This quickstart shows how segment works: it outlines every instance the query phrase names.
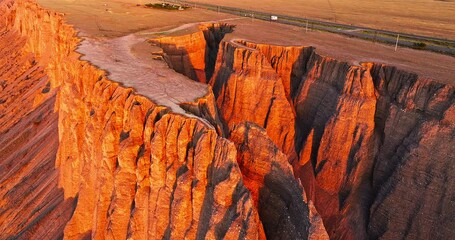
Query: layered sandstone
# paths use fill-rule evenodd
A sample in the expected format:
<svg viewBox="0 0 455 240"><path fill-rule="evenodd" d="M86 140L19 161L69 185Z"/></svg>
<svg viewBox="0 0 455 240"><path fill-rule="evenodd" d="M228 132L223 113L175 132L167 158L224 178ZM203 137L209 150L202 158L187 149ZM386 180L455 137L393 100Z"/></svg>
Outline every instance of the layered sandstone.
<svg viewBox="0 0 455 240"><path fill-rule="evenodd" d="M234 144L220 137L205 121L172 113L165 107L158 106L145 97L136 94L133 89L124 87L106 78L105 73L78 59L79 55L74 51L79 41L71 27L63 23L61 16L42 9L34 3L27 1L9 1L1 2L2 55L2 118L1 139L2 143L0 166L6 174L1 178L1 236L5 238L38 238L55 239L63 236L68 239L99 238L195 238L258 239L264 236L263 228L248 189L244 186L241 173L236 162L236 150Z"/></svg>
<svg viewBox="0 0 455 240"><path fill-rule="evenodd" d="M212 91L210 87L208 89L208 94L200 98L193 102L184 102L179 105L186 111L208 121L216 130L219 136L223 136L224 137L228 136L228 131L226 128L225 124L222 120L220 115L219 110L216 105L216 100Z"/></svg>
<svg viewBox="0 0 455 240"><path fill-rule="evenodd" d="M337 239L394 238L427 238L431 236L450 238L455 224L447 218L454 215L454 208L451 181L454 171L449 167L454 159L454 141L455 117L453 112L455 101L454 85L442 84L393 67L372 63L354 65L317 54L312 47L290 47L251 43L241 40L221 43L214 74L210 80L222 120L231 131L235 125L246 121L253 122L267 130L267 134L280 149L286 153L294 168L294 174L301 180L310 201L314 202L316 208L321 215L331 238ZM298 158L293 157L293 150L299 154ZM268 157L274 160L273 154ZM442 214L447 217L438 218Z"/></svg>
<svg viewBox="0 0 455 240"><path fill-rule="evenodd" d="M450 186L451 170L443 167L454 159L453 138L448 137L454 130L455 119L450 109L455 103L454 86L441 84L427 79L421 79L417 75L379 64L365 64L365 66L354 66L312 53L307 49L275 47L249 43L245 45L259 49L268 58L280 76L291 76L283 82L291 82L290 97L295 110L301 145L300 162L294 165L308 193L322 216L332 238L370 238L383 237L390 239L403 237L426 238L433 234L443 238L451 235L452 221L438 220L442 207L449 216L453 214L453 204L441 205L448 200L446 193ZM434 207L430 200L415 202L422 191L434 196L441 196L440 204ZM436 223L445 230L436 232L432 226ZM293 84L298 76L301 76L299 85ZM427 169L425 178L420 173L421 169ZM403 195L407 201L397 204L398 199L403 200ZM439 147L438 154L434 154L432 150ZM292 57L287 56L291 52L298 53ZM311 165L310 169L306 168L306 164ZM427 189L431 183L433 188Z"/></svg>
<svg viewBox="0 0 455 240"><path fill-rule="evenodd" d="M308 203L303 199L305 198L302 186L295 179L291 165L288 162L286 155L281 152L267 135L265 130L253 123L246 122L236 125L230 134L230 140L234 142L238 150L237 161L240 167L246 187L250 190L264 227L266 235L268 239L328 239L327 233L317 212L313 209L310 210Z"/></svg>
<svg viewBox="0 0 455 240"><path fill-rule="evenodd" d="M267 58L258 51L253 51L235 46L245 44L244 42L220 43L225 34L232 31L233 26L223 24L209 25L200 26L201 30L191 34L172 37L164 37L150 40L164 49L164 58L171 68L195 80L202 82L208 82L212 86L220 113L228 129L236 124L246 121L251 121L265 128L276 144L288 155L295 155L293 142L286 139L294 139L294 114L289 111L293 111L286 99L286 94L289 90L289 83L285 88L280 77L269 64L265 64ZM261 99L263 95L270 96L270 99ZM235 84L235 88L224 87ZM199 77L195 77L195 72L199 72ZM200 76L213 77L207 79ZM243 99L239 102L234 102L238 99Z"/></svg>
<svg viewBox="0 0 455 240"><path fill-rule="evenodd" d="M295 115L289 103L286 98L284 87L280 78L268 62L265 56L255 49L244 48L241 44L234 42L225 42L221 44L214 75L210 81L222 116L230 129L236 124L246 121L253 122L266 129L267 133L278 147L286 154L292 158L295 153L294 143L295 133Z"/></svg>
<svg viewBox="0 0 455 240"><path fill-rule="evenodd" d="M306 64L311 56L314 52L314 48L310 47L296 46L282 46L266 44L261 44L253 43L242 40L239 42L247 47L258 49L269 61L270 65L277 73L281 80L285 90L287 98L291 100L295 95L299 87L303 75L308 71Z"/></svg>
<svg viewBox="0 0 455 240"><path fill-rule="evenodd" d="M19 28L19 24L14 26L20 19L16 14L23 14L25 10L10 1L1 1L0 7L0 151L0 239L10 239L14 238L25 239L37 238L41 239L62 237L65 224L71 217L74 207L74 198L64 198L63 190L58 187L59 172L55 167L56 155L58 147L58 114L54 110L57 92L52 86L52 81L46 73L45 64L37 55L30 52L33 47L25 33L25 29L34 23L30 23ZM49 21L50 17L46 14L42 19Z"/></svg>
<svg viewBox="0 0 455 240"><path fill-rule="evenodd" d="M206 45L204 40L204 35L202 31L197 31L189 35L169 37L164 37L151 41L167 51L164 58L170 67L179 73L183 74L196 81L206 83L206 73L205 75L206 62L205 58L206 52Z"/></svg>
<svg viewBox="0 0 455 240"><path fill-rule="evenodd" d="M392 67L379 64L367 64L372 76L377 90L379 94L375 119L378 128L381 132L380 139L381 143L372 174L372 185L375 197L370 210L370 223L368 227L368 232L371 237L394 238L403 236L411 239L442 238L450 238L454 233L455 223L453 219L455 212L454 192L455 174L453 165L455 146L455 87L420 78L416 75L408 73Z"/></svg>
<svg viewBox="0 0 455 240"><path fill-rule="evenodd" d="M198 26L199 30L187 35L180 35L156 38L150 41L164 50L163 59L168 63L169 67L182 74L183 74L192 79L206 84L211 78L215 68L215 64L219 49L219 44L227 33L231 33L236 26L222 23L214 23L210 24L205 24Z"/></svg>
<svg viewBox="0 0 455 240"><path fill-rule="evenodd" d="M301 239L327 239L324 227L333 239L401 238L420 239L453 237L455 226L455 193L453 161L455 157L455 85L442 84L393 67L374 63L355 65L320 55L311 47L291 47L252 43L240 40L219 43L230 27L226 25L208 25L189 35L153 40L163 47L168 64L177 71L197 81L208 82L213 90L193 102L180 103L187 115L172 113L170 108L158 105L146 97L107 78L104 72L83 61L74 51L79 41L72 28L64 24L61 16L43 9L28 0L7 0L0 3L0 157L0 197L0 238L128 238L137 239L154 238ZM325 226L321 226L319 214Z"/></svg>
<svg viewBox="0 0 455 240"><path fill-rule="evenodd" d="M232 41L225 43L219 54L215 74L211 81L220 111L227 123L234 122L250 121L261 124L274 141L286 154L295 167L297 176L300 177L310 198L315 204L329 230L335 232L332 237L352 236L359 238L366 238L365 226L366 216L362 211L363 205L358 198L344 203L351 192L355 195L363 183L352 179L362 179L368 170L364 167L375 155L373 143L375 102L374 85L368 71L359 67L352 67L345 63L319 56L302 47L273 49L265 46ZM286 149L285 144L292 144L290 149L297 151L303 148L299 161L294 161L293 152ZM298 85L291 82L290 77L299 75L307 79L301 79L297 90L290 87ZM287 133L284 138L274 138L273 128ZM278 53L281 58L272 56L273 52ZM270 99L271 106L263 105L268 103L266 99ZM307 65L307 71L303 68L299 64ZM288 86L289 90L285 91L284 85ZM271 128L267 128L269 120ZM247 86L245 91L242 86ZM263 111L268 113L262 115Z"/></svg>
<svg viewBox="0 0 455 240"><path fill-rule="evenodd" d="M302 149L299 162L294 164L299 176L303 179L308 176L307 181L303 182L310 197L323 218L331 236L335 238L366 238L365 227L368 218L364 210L364 197L358 193L368 191L368 187L363 187L368 178L375 152L374 123L374 115L376 104L374 87L371 76L367 70L331 59L317 56L312 59L309 70L301 84L299 91L294 101L296 111L302 131Z"/></svg>

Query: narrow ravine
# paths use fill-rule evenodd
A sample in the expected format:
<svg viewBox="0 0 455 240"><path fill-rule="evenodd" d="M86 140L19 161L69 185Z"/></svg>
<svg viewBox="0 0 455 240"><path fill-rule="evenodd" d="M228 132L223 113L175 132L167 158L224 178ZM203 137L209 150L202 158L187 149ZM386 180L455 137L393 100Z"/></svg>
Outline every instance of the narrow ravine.
<svg viewBox="0 0 455 240"><path fill-rule="evenodd" d="M191 239L263 239L267 237L279 239L294 236L298 239L305 239L314 234L309 229L322 229L308 218L316 213L310 210L304 199L302 187L294 178L289 164L280 157L264 164L264 171L253 169L260 178L246 184L238 163L240 156L234 143L228 139L215 126L218 120L213 94L206 85L195 83L168 69L169 75L163 73L147 64L156 60L144 60L138 51L149 48L143 45L145 39L132 35L114 39L87 39L81 45L74 29L64 23L62 15L46 10L28 0L8 0L0 3L0 12L7 18L0 22L0 28L4 33L0 39L2 45L14 44L0 53L9 61L1 61L2 110L0 135L8 147L0 150L7 158L0 158L0 167L9 173L0 182L1 206L0 223L0 238L65 239L97 239L101 238L140 239L186 238ZM277 150L265 134L254 134L265 146L273 152ZM238 129L239 137L249 142L248 129ZM268 206L279 210L273 212L273 218L263 216ZM287 207L291 202L298 211L297 218ZM213 116L213 121L204 121L205 116ZM244 155L244 162L256 161ZM179 105L185 106L188 112L183 112ZM262 149L254 144L251 150ZM162 66L167 68L166 63L157 61ZM26 147L39 141L33 148ZM77 47L85 56L76 52Z"/></svg>
<svg viewBox="0 0 455 240"><path fill-rule="evenodd" d="M455 86L420 77L392 66L373 63L351 63L320 55L314 47L262 44L240 39L223 41L225 36L236 29L228 23L189 24L167 31L171 35L150 36L150 31L113 38L78 38L74 28L66 24L62 15L42 8L31 0L5 0L0 3L0 156L0 170L5 173L0 178L0 239L329 239L449 239L455 234L455 164Z"/></svg>
<svg viewBox="0 0 455 240"><path fill-rule="evenodd" d="M455 132L455 85L440 83L387 65L372 63L349 63L319 55L312 47L259 44L235 39L228 42L222 42L215 64L205 62L205 66L216 64L215 71L212 78L204 80L212 86L222 123L231 131L244 122L254 123L266 130L267 134L278 148L287 155L294 168L295 175L302 183L309 199L315 202L316 209L320 213L331 239L419 238L424 239L434 235L444 238L452 235L453 221L437 220L442 208L447 216L455 213L455 203L445 204L452 198L447 195L447 188L453 189L455 171L442 169L454 160L455 140L449 136ZM198 61L201 43L193 39L197 36L208 45L214 45L210 38L194 33L190 35L156 39L168 57L171 67ZM436 222L443 231L435 231L433 227ZM428 196L418 201L413 201L422 194ZM438 200L432 200L431 194L438 196ZM203 64L199 64L197 71L201 71ZM193 71L180 71L186 75ZM172 57L178 55L186 56L182 58ZM431 191L424 186L433 186Z"/></svg>

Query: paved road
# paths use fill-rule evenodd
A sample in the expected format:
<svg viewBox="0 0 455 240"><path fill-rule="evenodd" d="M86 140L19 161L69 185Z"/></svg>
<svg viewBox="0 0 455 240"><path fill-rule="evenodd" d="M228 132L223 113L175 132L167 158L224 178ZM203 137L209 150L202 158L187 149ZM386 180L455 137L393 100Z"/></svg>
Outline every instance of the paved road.
<svg viewBox="0 0 455 240"><path fill-rule="evenodd" d="M400 35L398 45L402 47L417 48L423 50L431 51L445 54L455 56L455 40L410 34L370 28L324 21L297 17L280 14L262 12L224 6L209 4L198 3L189 1L173 0L164 2L184 4L195 7L242 16L269 21L271 20L271 16L277 16L277 21L275 22L306 28L313 30L324 31L372 41L395 45L398 34ZM424 43L423 45L418 45Z"/></svg>

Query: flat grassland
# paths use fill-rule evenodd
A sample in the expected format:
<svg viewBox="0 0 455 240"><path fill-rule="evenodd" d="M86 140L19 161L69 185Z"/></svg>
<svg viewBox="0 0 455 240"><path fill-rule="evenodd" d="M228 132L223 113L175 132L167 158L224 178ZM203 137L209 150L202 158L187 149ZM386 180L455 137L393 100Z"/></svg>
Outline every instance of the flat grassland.
<svg viewBox="0 0 455 240"><path fill-rule="evenodd" d="M37 0L38 3L45 7L65 14L65 20L80 31L81 36L92 38L116 38L136 33L145 38L154 35L184 34L194 31L198 28L183 28L185 24L195 24L206 21L225 21L229 19L228 23L237 25L233 34L226 35L226 40L234 38L244 39L256 42L284 45L300 45L316 47L318 53L357 65L362 62L377 62L396 66L402 69L418 73L422 77L426 77L441 82L454 84L453 69L455 65L455 57L448 56L430 52L403 48L399 48L396 53L393 46L380 44L335 34L313 31L306 32L304 28L245 18L216 12L193 8L183 11L171 11L147 8L142 5L150 1L112 0ZM289 14L293 11L298 12L297 8L303 1L293 0L288 0ZM444 24L452 28L455 33L455 11L452 12L454 21L450 22L447 17ZM142 50L144 58L151 58L151 50ZM263 4L255 5L265 7L274 0L263 0ZM356 17L368 15L364 12L350 13ZM247 4L237 0L232 0L232 4ZM215 4L221 4L221 0L213 0ZM447 6L454 6L455 2L448 2ZM392 21L384 18L379 22ZM170 31L178 27L180 31ZM304 0L307 3L316 0ZM355 0L338 0L343 2ZM401 10L406 14L406 8ZM319 11L314 10L313 15ZM359 0L358 5L363 4ZM248 0L253 2L258 0ZM451 37L455 39L455 34Z"/></svg>
<svg viewBox="0 0 455 240"><path fill-rule="evenodd" d="M74 25L76 29L80 31L82 36L101 37L115 37L124 36L136 32L153 29L157 31L169 29L188 23L203 21L210 21L231 18L234 16L198 9L192 9L181 11L173 11L160 9L146 8L144 4L157 1L133 0L39 0L35 0L43 7L65 14L65 18L68 23Z"/></svg>
<svg viewBox="0 0 455 240"><path fill-rule="evenodd" d="M273 13L324 20L334 22L375 28L400 32L446 38L455 40L455 1L439 0L388 0L384 1L376 0L269 0L190 0L194 2L207 3Z"/></svg>

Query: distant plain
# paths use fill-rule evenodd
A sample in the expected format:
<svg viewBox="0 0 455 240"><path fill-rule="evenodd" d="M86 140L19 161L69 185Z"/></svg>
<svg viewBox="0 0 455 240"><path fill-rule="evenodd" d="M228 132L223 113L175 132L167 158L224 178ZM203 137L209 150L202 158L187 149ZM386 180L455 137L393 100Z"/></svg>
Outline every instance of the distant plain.
<svg viewBox="0 0 455 240"><path fill-rule="evenodd" d="M394 46L381 44L347 37L335 34L313 31L306 32L303 28L257 20L249 18L241 18L237 16L205 10L192 8L184 11L172 11L152 9L143 7L143 4L150 1L108 0L37 0L42 6L65 14L65 19L79 31L81 36L86 36L92 38L116 38L139 32L144 38L149 36L141 34L151 32L161 35L180 35L189 33L198 29L194 27L184 28L176 32L168 31L186 24L230 19L228 23L237 25L233 34L226 35L226 40L234 38L244 39L255 42L283 45L293 45L314 46L320 54L353 64L359 64L363 62L376 62L396 66L402 69L417 73L422 77L430 78L445 83L454 83L453 70L455 63L455 57L448 56L430 52L404 48L399 48L397 52L394 51ZM452 30L455 40L455 2L444 2L448 8L438 10L442 13L439 17L442 25ZM404 8L401 12L397 10L396 17L382 18L380 14L368 16L367 10L360 11L352 15L358 18L363 15L370 18L379 18L377 22L383 24L372 27L387 26L384 22L391 21L395 18L401 19L412 11ZM311 4L316 4L317 0L289 0L287 14L302 11L302 3ZM279 2L271 0L264 0L262 4L255 0L244 3L239 0L229 1L229 5L254 4L262 11L269 7L273 7L272 2ZM339 4L347 1L356 2L357 9L364 4L371 3L371 7L376 6L373 1L340 0ZM323 16L322 0L320 11L313 5L310 12L319 16ZM426 3L431 1L416 2L416 6L423 9ZM432 8L427 3L429 9L425 9L436 15L437 8ZM221 0L213 0L212 4L221 4ZM439 21L433 20L428 23L434 25ZM426 34L416 29L414 33ZM383 3L390 6L392 1ZM406 4L411 1L401 1ZM434 4L439 7L439 2Z"/></svg>
<svg viewBox="0 0 455 240"><path fill-rule="evenodd" d="M455 40L455 1L415 0L390 0L384 1L370 0L268 0L192 0L190 1L197 2L228 6L259 11L270 12L301 17L305 17L347 24L357 25L387 30L446 38Z"/></svg>

